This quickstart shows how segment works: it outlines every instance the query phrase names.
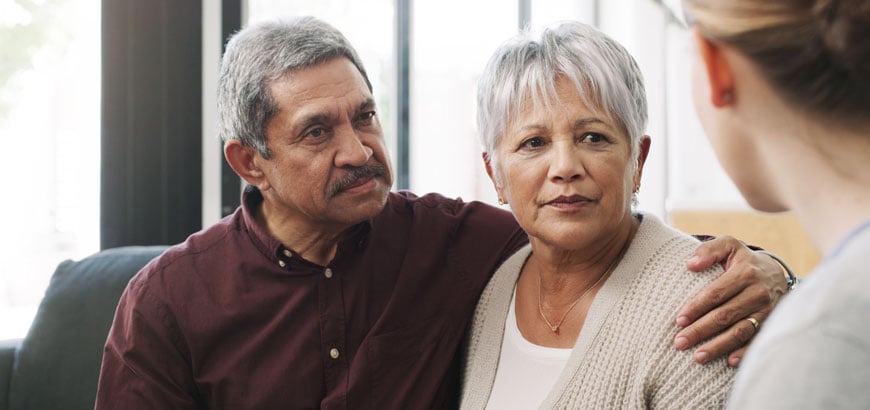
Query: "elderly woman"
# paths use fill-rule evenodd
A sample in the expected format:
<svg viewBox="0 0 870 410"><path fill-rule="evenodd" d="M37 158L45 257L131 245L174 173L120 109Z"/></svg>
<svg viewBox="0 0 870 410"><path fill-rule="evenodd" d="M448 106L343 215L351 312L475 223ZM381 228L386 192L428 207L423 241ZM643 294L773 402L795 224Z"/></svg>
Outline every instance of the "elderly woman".
<svg viewBox="0 0 870 410"><path fill-rule="evenodd" d="M718 158L749 204L758 210L772 212L792 210L810 237L825 256L806 282L775 311L747 355L745 365L739 372L729 406L737 409L760 408L870 408L870 293L867 257L870 252L870 55L870 3L866 0L815 0L789 1L749 0L685 0L684 9L693 28L695 105Z"/></svg>
<svg viewBox="0 0 870 410"><path fill-rule="evenodd" d="M674 318L681 305L720 273L718 268L691 275L685 265L699 241L666 226L655 217L631 209L651 142L644 134L647 118L646 99L641 74L633 58L611 38L581 23L566 23L544 31L539 40L523 34L502 46L491 59L481 79L478 94L478 121L485 151L483 159L501 202L509 204L518 222L529 235L530 245L517 252L500 267L480 298L469 338L461 407L466 408L595 408L707 408L723 406L735 372L722 357L702 366L694 363L690 352L675 350L671 343L678 331Z"/></svg>

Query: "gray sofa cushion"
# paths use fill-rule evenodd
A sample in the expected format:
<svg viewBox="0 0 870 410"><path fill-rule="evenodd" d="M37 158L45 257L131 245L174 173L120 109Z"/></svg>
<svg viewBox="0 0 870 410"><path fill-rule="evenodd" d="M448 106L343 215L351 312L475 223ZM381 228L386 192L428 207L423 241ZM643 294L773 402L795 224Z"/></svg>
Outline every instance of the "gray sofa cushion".
<svg viewBox="0 0 870 410"><path fill-rule="evenodd" d="M12 371L15 354L22 340L16 339L14 340L6 340L0 341L0 410L7 410L8 406L9 388L12 375Z"/></svg>
<svg viewBox="0 0 870 410"><path fill-rule="evenodd" d="M18 352L10 386L10 409L93 409L103 347L120 295L131 277L149 261L167 248L163 246L146 247L125 247L106 250L77 262L69 261L62 262L55 271L32 325Z"/></svg>

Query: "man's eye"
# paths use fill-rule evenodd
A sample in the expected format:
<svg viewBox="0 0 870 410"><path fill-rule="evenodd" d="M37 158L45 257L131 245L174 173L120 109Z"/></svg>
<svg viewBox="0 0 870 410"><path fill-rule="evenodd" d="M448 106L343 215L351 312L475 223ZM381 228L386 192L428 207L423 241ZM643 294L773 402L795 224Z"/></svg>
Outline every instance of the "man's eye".
<svg viewBox="0 0 870 410"><path fill-rule="evenodd" d="M325 128L320 127L312 129L308 132L307 136L310 137L315 138L319 138L324 137L327 131Z"/></svg>
<svg viewBox="0 0 870 410"><path fill-rule="evenodd" d="M375 111L369 111L363 113L359 115L357 119L358 123L363 125L367 125L372 123L376 113Z"/></svg>

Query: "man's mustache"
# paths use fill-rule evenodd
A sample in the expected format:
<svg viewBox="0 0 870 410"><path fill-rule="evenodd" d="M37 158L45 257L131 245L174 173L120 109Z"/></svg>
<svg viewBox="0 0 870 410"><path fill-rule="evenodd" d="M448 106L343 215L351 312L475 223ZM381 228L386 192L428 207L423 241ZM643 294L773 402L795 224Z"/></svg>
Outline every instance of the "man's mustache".
<svg viewBox="0 0 870 410"><path fill-rule="evenodd" d="M386 172L385 166L378 162L357 167L352 167L346 175L329 185L326 190L328 199L333 197L342 191L353 185L360 179L374 177L381 177L385 176Z"/></svg>

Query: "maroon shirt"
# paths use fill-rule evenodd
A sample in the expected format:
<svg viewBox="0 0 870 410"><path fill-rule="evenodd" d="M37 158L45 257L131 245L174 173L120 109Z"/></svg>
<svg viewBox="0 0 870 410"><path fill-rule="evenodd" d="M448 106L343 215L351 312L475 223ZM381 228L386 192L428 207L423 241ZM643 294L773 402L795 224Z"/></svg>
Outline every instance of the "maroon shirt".
<svg viewBox="0 0 870 410"><path fill-rule="evenodd" d="M260 409L295 408L441 408L455 406L458 395L458 350L482 289L500 263L528 241L510 213L479 203L466 203L432 194L419 198L408 192L391 193L384 211L373 220L353 227L339 244L335 258L325 267L306 261L281 244L256 223L251 213L264 200L257 189L248 189L240 209L217 224L194 235L154 260L132 279L120 301L104 352L96 405L97 409L140 408L255 408Z"/></svg>

